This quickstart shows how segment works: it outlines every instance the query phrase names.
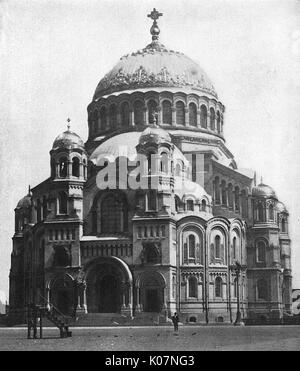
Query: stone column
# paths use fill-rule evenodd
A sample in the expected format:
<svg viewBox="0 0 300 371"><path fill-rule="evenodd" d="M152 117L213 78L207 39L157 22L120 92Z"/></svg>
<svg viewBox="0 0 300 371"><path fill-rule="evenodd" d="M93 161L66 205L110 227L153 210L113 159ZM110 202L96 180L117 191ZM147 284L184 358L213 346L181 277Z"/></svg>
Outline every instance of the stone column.
<svg viewBox="0 0 300 371"><path fill-rule="evenodd" d="M173 106L171 109L172 111L172 126L176 126L176 107Z"/></svg>
<svg viewBox="0 0 300 371"><path fill-rule="evenodd" d="M157 118L157 124L160 125L162 124L162 110L160 106L158 106L157 109L158 113Z"/></svg>
<svg viewBox="0 0 300 371"><path fill-rule="evenodd" d="M206 125L207 123L207 129L210 129L210 112L211 111L207 110L207 120Z"/></svg>
<svg viewBox="0 0 300 371"><path fill-rule="evenodd" d="M81 307L85 314L86 312L87 314L87 299L86 295L87 285L85 281L82 285L82 302Z"/></svg>
<svg viewBox="0 0 300 371"><path fill-rule="evenodd" d="M60 175L59 172L59 163L55 163L55 172L54 177L58 177Z"/></svg>
<svg viewBox="0 0 300 371"><path fill-rule="evenodd" d="M132 298L133 300L132 295L133 297L132 292L132 286L131 283L128 287L128 303L127 307L131 310L133 307L133 302Z"/></svg>
<svg viewBox="0 0 300 371"><path fill-rule="evenodd" d="M200 116L200 110L197 110L197 127L200 128L201 127Z"/></svg>
<svg viewBox="0 0 300 371"><path fill-rule="evenodd" d="M134 112L133 110L129 110L129 126L135 126L134 121Z"/></svg>
<svg viewBox="0 0 300 371"><path fill-rule="evenodd" d="M122 289L121 287L122 293L121 295L122 299L122 304L121 308L124 309L126 309L126 288L125 284L122 284Z"/></svg>
<svg viewBox="0 0 300 371"><path fill-rule="evenodd" d="M79 177L82 178L84 177L84 168L83 163L84 162L80 161L79 166Z"/></svg>
<svg viewBox="0 0 300 371"><path fill-rule="evenodd" d="M121 114L119 111L117 114L117 127L121 127L122 126L121 119Z"/></svg>
<svg viewBox="0 0 300 371"><path fill-rule="evenodd" d="M71 176L72 172L72 162L69 158L68 160L67 165L67 177L69 178Z"/></svg>
<svg viewBox="0 0 300 371"><path fill-rule="evenodd" d="M185 126L189 126L189 109L187 108L185 108Z"/></svg>
<svg viewBox="0 0 300 371"><path fill-rule="evenodd" d="M166 301L167 297L167 287L164 287L163 290L163 309L166 310L167 310L167 299Z"/></svg>
<svg viewBox="0 0 300 371"><path fill-rule="evenodd" d="M46 302L47 300L46 306L49 311L51 309L50 304L50 289L48 286L46 289Z"/></svg>
<svg viewBox="0 0 300 371"><path fill-rule="evenodd" d="M136 302L135 311L137 312L141 312L140 296L140 288L138 287L136 287Z"/></svg>
<svg viewBox="0 0 300 371"><path fill-rule="evenodd" d="M149 113L147 108L145 107L143 110L143 125L148 125L149 121Z"/></svg>

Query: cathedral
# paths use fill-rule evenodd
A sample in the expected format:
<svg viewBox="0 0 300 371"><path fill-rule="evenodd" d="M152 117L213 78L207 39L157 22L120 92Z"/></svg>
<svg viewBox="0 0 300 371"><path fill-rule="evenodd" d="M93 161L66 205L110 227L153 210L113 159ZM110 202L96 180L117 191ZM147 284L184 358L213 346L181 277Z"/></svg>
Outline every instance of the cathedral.
<svg viewBox="0 0 300 371"><path fill-rule="evenodd" d="M271 187L256 180L255 172L239 168L233 155L227 147L223 132L225 109L210 79L198 64L182 53L169 49L159 41L158 18L163 15L154 9L148 16L153 23L150 30L152 40L145 48L123 56L118 62L99 82L91 102L87 108L88 138L85 143L70 127L56 138L50 151L49 177L33 188L18 203L15 209L15 228L11 258L9 302L10 323L25 323L26 309L32 303L54 308L65 316L73 317L78 323L109 324L112 319L119 323L147 323L154 319L160 323L167 323L174 312L178 312L181 323L210 323L243 321L258 322L279 321L291 312L292 301L291 251L288 230L288 211Z"/></svg>

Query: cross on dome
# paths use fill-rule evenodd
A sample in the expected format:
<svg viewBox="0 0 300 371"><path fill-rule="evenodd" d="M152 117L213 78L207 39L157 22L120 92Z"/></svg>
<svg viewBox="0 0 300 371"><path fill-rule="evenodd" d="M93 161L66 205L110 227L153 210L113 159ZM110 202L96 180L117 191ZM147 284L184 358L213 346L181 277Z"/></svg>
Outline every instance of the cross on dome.
<svg viewBox="0 0 300 371"><path fill-rule="evenodd" d="M154 8L153 9L150 14L147 15L147 17L151 18L153 21L153 25L151 26L150 33L151 33L153 42L155 42L158 40L158 36L160 32L160 30L157 24L157 19L163 15L163 13L161 13Z"/></svg>
<svg viewBox="0 0 300 371"><path fill-rule="evenodd" d="M153 8L152 12L146 16L154 20L155 22L161 15L162 17L163 13L161 13L154 8Z"/></svg>
<svg viewBox="0 0 300 371"><path fill-rule="evenodd" d="M67 125L68 131L70 131L70 124L71 120L69 117L67 120L68 124Z"/></svg>

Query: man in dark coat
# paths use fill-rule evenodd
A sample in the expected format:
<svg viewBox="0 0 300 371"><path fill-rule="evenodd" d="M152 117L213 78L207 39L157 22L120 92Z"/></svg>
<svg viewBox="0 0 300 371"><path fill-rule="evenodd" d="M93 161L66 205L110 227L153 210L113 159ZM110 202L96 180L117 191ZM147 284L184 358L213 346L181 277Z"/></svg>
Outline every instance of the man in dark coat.
<svg viewBox="0 0 300 371"><path fill-rule="evenodd" d="M171 317L174 327L174 331L176 332L178 331L178 327L179 319L177 312L176 311L172 317Z"/></svg>

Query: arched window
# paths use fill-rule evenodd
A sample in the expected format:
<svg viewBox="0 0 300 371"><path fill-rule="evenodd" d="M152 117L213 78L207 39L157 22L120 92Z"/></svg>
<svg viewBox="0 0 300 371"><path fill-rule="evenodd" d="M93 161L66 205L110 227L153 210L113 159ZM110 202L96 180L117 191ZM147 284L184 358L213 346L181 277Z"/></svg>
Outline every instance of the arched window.
<svg viewBox="0 0 300 371"><path fill-rule="evenodd" d="M145 252L145 257L146 263L155 264L159 263L159 252L157 248L154 244L146 244L148 245L144 248Z"/></svg>
<svg viewBox="0 0 300 371"><path fill-rule="evenodd" d="M166 152L162 152L161 154L160 163L160 171L166 173L168 173L168 156Z"/></svg>
<svg viewBox="0 0 300 371"><path fill-rule="evenodd" d="M232 258L235 259L236 259L237 255L236 253L238 252L236 250L237 246L236 241L237 241L236 237L233 237L232 246Z"/></svg>
<svg viewBox="0 0 300 371"><path fill-rule="evenodd" d="M196 127L197 125L197 108L195 103L190 103L189 106L189 125L194 126Z"/></svg>
<svg viewBox="0 0 300 371"><path fill-rule="evenodd" d="M144 123L143 103L139 100L134 102L134 121L135 125L140 126L138 125L143 125Z"/></svg>
<svg viewBox="0 0 300 371"><path fill-rule="evenodd" d="M156 169L156 154L153 152L149 152L147 155L147 170L149 175L151 175L151 173L155 173Z"/></svg>
<svg viewBox="0 0 300 371"><path fill-rule="evenodd" d="M186 204L187 206L187 211L194 211L194 201L192 200L187 200Z"/></svg>
<svg viewBox="0 0 300 371"><path fill-rule="evenodd" d="M264 220L264 208L262 204L260 202L257 207L258 219L258 221L263 222Z"/></svg>
<svg viewBox="0 0 300 371"><path fill-rule="evenodd" d="M207 205L205 200L202 200L201 205L201 211L202 211L206 212L206 207Z"/></svg>
<svg viewBox="0 0 300 371"><path fill-rule="evenodd" d="M223 180L221 184L221 190L222 200L222 204L223 206L227 206L227 195L226 184L224 180Z"/></svg>
<svg viewBox="0 0 300 371"><path fill-rule="evenodd" d="M228 204L229 208L233 208L233 187L231 183L228 186L228 195L227 193L228 199Z"/></svg>
<svg viewBox="0 0 300 371"><path fill-rule="evenodd" d="M261 263L265 263L266 253L266 245L264 241L258 241L257 244L257 250L256 248L257 256L257 262Z"/></svg>
<svg viewBox="0 0 300 371"><path fill-rule="evenodd" d="M181 101L177 101L176 104L176 121L177 125L185 125L185 107L183 102Z"/></svg>
<svg viewBox="0 0 300 371"><path fill-rule="evenodd" d="M124 127L128 127L129 125L129 104L127 102L123 102L125 103L122 103L120 111L121 111L121 125Z"/></svg>
<svg viewBox="0 0 300 371"><path fill-rule="evenodd" d="M215 130L215 112L213 108L210 108L210 128L211 130Z"/></svg>
<svg viewBox="0 0 300 371"><path fill-rule="evenodd" d="M222 296L222 279L221 277L217 277L215 280L215 297L221 298Z"/></svg>
<svg viewBox="0 0 300 371"><path fill-rule="evenodd" d="M152 124L156 121L157 109L157 102L153 100L150 100L147 105L148 107L148 121L151 125Z"/></svg>
<svg viewBox="0 0 300 371"><path fill-rule="evenodd" d="M172 123L172 111L171 102L167 100L164 100L162 104L162 123L165 124L171 125Z"/></svg>
<svg viewBox="0 0 300 371"><path fill-rule="evenodd" d="M101 208L101 232L104 233L114 234L126 231L127 229L127 205L124 199L120 195L116 194L110 194L102 199L100 210Z"/></svg>
<svg viewBox="0 0 300 371"><path fill-rule="evenodd" d="M67 172L68 162L66 157L62 157L61 159L60 157L59 164L59 175L61 178L65 178L67 176Z"/></svg>
<svg viewBox="0 0 300 371"><path fill-rule="evenodd" d="M156 211L157 209L157 205L156 190L154 189L149 189L147 193L147 211Z"/></svg>
<svg viewBox="0 0 300 371"><path fill-rule="evenodd" d="M116 106L117 105L113 104L110 106L109 113L109 118L110 124L110 128L114 128L113 129L117 127L117 111Z"/></svg>
<svg viewBox="0 0 300 371"><path fill-rule="evenodd" d="M195 236L191 234L191 235L188 236L188 246L189 254L189 258L195 259L196 255L196 251L194 250L196 250L195 241Z"/></svg>
<svg viewBox="0 0 300 371"><path fill-rule="evenodd" d="M248 215L248 208L247 195L245 190L242 190L241 193L241 203L242 217L246 218Z"/></svg>
<svg viewBox="0 0 300 371"><path fill-rule="evenodd" d="M100 126L101 130L106 130L106 108L104 107L102 107L100 111Z"/></svg>
<svg viewBox="0 0 300 371"><path fill-rule="evenodd" d="M177 163L175 169L175 176L181 176L181 168L180 164Z"/></svg>
<svg viewBox="0 0 300 371"><path fill-rule="evenodd" d="M201 127L203 128L207 128L207 109L205 105L201 105L200 110L200 119Z"/></svg>
<svg viewBox="0 0 300 371"><path fill-rule="evenodd" d="M285 219L282 219L281 224L281 232L285 233L286 231L286 223Z"/></svg>
<svg viewBox="0 0 300 371"><path fill-rule="evenodd" d="M59 214L67 214L67 196L65 192L60 192L58 196L58 208Z"/></svg>
<svg viewBox="0 0 300 371"><path fill-rule="evenodd" d="M219 177L216 177L214 182L215 194L215 202L216 204L220 204L220 184Z"/></svg>
<svg viewBox="0 0 300 371"><path fill-rule="evenodd" d="M79 177L79 159L76 157L74 157L72 161L72 176L77 177Z"/></svg>
<svg viewBox="0 0 300 371"><path fill-rule="evenodd" d="M217 132L220 133L221 131L221 120L220 113L218 110L217 115Z"/></svg>
<svg viewBox="0 0 300 371"><path fill-rule="evenodd" d="M220 259L221 257L221 247L220 245L221 239L219 235L218 235L216 236L215 237L215 258Z"/></svg>
<svg viewBox="0 0 300 371"><path fill-rule="evenodd" d="M240 197L239 193L240 193L239 187L235 187L234 196L235 206L235 210L238 214L240 211L240 201L239 197Z"/></svg>
<svg viewBox="0 0 300 371"><path fill-rule="evenodd" d="M257 282L257 298L263 300L267 300L268 298L268 292L267 283L265 279L259 279Z"/></svg>
<svg viewBox="0 0 300 371"><path fill-rule="evenodd" d="M270 204L269 207L268 212L269 210L269 220L273 221L274 219L274 208L272 204Z"/></svg>
<svg viewBox="0 0 300 371"><path fill-rule="evenodd" d="M177 213L180 209L181 207L181 202L180 198L176 195L175 196L175 208Z"/></svg>
<svg viewBox="0 0 300 371"><path fill-rule="evenodd" d="M196 277L189 277L188 282L188 287L189 291L188 293L190 298L197 298L197 290L198 284L197 286L197 281Z"/></svg>

